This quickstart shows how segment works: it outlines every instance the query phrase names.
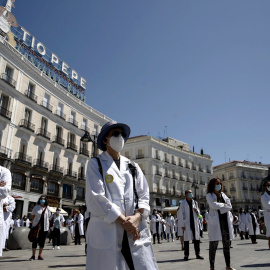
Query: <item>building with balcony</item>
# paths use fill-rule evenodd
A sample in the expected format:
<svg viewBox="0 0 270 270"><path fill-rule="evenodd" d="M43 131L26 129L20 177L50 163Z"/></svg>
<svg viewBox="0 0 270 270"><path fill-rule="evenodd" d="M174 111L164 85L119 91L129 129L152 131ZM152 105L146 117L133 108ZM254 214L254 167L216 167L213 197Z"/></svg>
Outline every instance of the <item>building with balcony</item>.
<svg viewBox="0 0 270 270"><path fill-rule="evenodd" d="M207 185L212 176L212 160L210 156L203 153L202 150L200 154L190 151L188 144L172 138L167 138L163 140L160 140L150 136L139 136L128 139L121 153L128 158L137 162L145 175L149 185L150 195L150 203L151 209L156 208L160 211L167 207L176 206L176 208L185 197L185 190L191 189L203 212L204 212L206 202L205 197Z"/></svg>
<svg viewBox="0 0 270 270"><path fill-rule="evenodd" d="M256 209L261 209L261 204L260 199L261 193L260 188L262 180L268 175L268 169L269 165L254 162L244 161L233 161L229 162L219 165L213 167L213 173L214 177L218 177L222 180L223 186L224 191L231 200L234 212L238 212L239 208L243 208L247 209L249 207Z"/></svg>
<svg viewBox="0 0 270 270"><path fill-rule="evenodd" d="M93 143L84 143L79 140L86 131L96 135L102 126L111 119L86 104L84 99L85 87L86 82L76 71L72 70L54 54L22 27L14 27L7 23L8 31L0 32L0 165L10 168L12 175L12 194L16 199L16 207L15 214L22 216L30 213L41 194L47 194L50 206L60 206L69 212L72 207L84 204L86 169L88 160L93 154ZM2 17L2 21L6 19Z"/></svg>

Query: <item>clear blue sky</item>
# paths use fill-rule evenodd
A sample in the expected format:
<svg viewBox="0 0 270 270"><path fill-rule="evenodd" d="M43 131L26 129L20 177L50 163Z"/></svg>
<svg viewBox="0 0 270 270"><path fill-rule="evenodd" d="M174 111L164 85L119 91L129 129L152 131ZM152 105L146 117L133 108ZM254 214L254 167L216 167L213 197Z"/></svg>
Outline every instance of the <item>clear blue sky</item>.
<svg viewBox="0 0 270 270"><path fill-rule="evenodd" d="M208 0L94 0L60 0L54 1L16 0L13 12L19 24L25 28L48 48L66 62L87 80L86 103L113 119L130 124L133 136L140 135L163 136L167 125L167 135L195 146L195 151L199 152L201 148L213 158L215 166L225 162L225 151L227 160L245 160L270 163L269 125L270 79L270 0L228 0L224 1Z"/></svg>

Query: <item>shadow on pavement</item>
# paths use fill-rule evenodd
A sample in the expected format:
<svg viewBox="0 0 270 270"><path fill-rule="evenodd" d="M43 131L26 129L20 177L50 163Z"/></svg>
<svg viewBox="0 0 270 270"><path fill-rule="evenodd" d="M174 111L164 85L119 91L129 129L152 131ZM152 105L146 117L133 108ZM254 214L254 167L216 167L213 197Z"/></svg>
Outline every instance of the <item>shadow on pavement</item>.
<svg viewBox="0 0 270 270"><path fill-rule="evenodd" d="M267 264L257 264L243 265L241 267L251 268L260 267L270 267L270 263L265 263Z"/></svg>
<svg viewBox="0 0 270 270"><path fill-rule="evenodd" d="M178 250L180 249L176 250L161 250L158 252L170 252L181 251L183 250Z"/></svg>
<svg viewBox="0 0 270 270"><path fill-rule="evenodd" d="M252 245L251 241L250 243L246 243L238 244L236 245Z"/></svg>
<svg viewBox="0 0 270 270"><path fill-rule="evenodd" d="M86 255L68 255L70 256L64 255L60 255L58 256L54 256L57 257L77 257L75 258L80 257L86 257Z"/></svg>
<svg viewBox="0 0 270 270"><path fill-rule="evenodd" d="M157 261L158 265L160 263L174 263L181 262L185 262L185 260L183 259L179 259L175 260L171 260ZM190 259L187 261L195 260L195 258L194 259Z"/></svg>
<svg viewBox="0 0 270 270"><path fill-rule="evenodd" d="M253 250L256 251L268 251L270 249L256 249L258 250Z"/></svg>
<svg viewBox="0 0 270 270"><path fill-rule="evenodd" d="M4 260L6 259L2 260L1 258L1 261L6 262L23 262L30 261L28 259L24 260L16 260L18 259L10 260Z"/></svg>
<svg viewBox="0 0 270 270"><path fill-rule="evenodd" d="M58 265L48 266L48 268L67 268L82 267L86 267L86 264L80 264L76 265Z"/></svg>

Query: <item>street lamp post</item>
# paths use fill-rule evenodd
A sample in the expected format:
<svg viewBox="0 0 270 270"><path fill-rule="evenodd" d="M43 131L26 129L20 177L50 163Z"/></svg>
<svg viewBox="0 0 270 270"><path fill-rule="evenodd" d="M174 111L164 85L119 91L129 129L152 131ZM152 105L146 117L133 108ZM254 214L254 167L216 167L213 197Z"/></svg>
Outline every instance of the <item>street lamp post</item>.
<svg viewBox="0 0 270 270"><path fill-rule="evenodd" d="M96 150L97 140L97 136L96 134L90 135L91 134L87 131L84 132L86 133L82 136L80 140L82 141L80 142L92 142L93 146L93 150L92 157L95 157L97 155Z"/></svg>

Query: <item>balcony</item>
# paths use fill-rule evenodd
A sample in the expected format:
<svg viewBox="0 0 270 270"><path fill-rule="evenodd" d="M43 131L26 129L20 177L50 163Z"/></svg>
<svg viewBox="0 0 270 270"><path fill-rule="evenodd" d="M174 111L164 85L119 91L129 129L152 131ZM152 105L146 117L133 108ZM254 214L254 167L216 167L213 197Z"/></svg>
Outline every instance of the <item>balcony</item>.
<svg viewBox="0 0 270 270"><path fill-rule="evenodd" d="M188 177L186 181L188 182L192 182L191 181Z"/></svg>
<svg viewBox="0 0 270 270"><path fill-rule="evenodd" d="M144 158L144 154L139 154L141 155L136 155L136 159L143 159Z"/></svg>
<svg viewBox="0 0 270 270"><path fill-rule="evenodd" d="M39 159L35 159L34 162L34 163L33 167L40 170L44 171L48 171L49 164L47 163L49 162L44 162L44 161Z"/></svg>
<svg viewBox="0 0 270 270"><path fill-rule="evenodd" d="M70 118L69 118L68 122L77 127L78 127L78 121L74 120L76 119Z"/></svg>
<svg viewBox="0 0 270 270"><path fill-rule="evenodd" d="M200 179L200 184L203 185L205 185L205 182L201 180Z"/></svg>
<svg viewBox="0 0 270 270"><path fill-rule="evenodd" d="M248 188L244 186L243 187L242 189L246 191L248 190Z"/></svg>
<svg viewBox="0 0 270 270"><path fill-rule="evenodd" d="M192 170L195 170L196 172L196 167L194 166L192 166Z"/></svg>
<svg viewBox="0 0 270 270"><path fill-rule="evenodd" d="M78 180L86 181L86 175L85 174L80 172L78 175Z"/></svg>
<svg viewBox="0 0 270 270"><path fill-rule="evenodd" d="M45 129L39 128L37 132L37 135L40 136L41 136L49 140L50 140L51 134L51 133L46 131Z"/></svg>
<svg viewBox="0 0 270 270"><path fill-rule="evenodd" d="M66 114L65 114L60 110L56 110L55 112L55 116L56 115L63 119L64 120L66 120Z"/></svg>
<svg viewBox="0 0 270 270"><path fill-rule="evenodd" d="M189 169L190 169L190 167L187 163L185 167Z"/></svg>
<svg viewBox="0 0 270 270"><path fill-rule="evenodd" d="M26 166L31 166L32 161L32 157L31 157L20 152L17 152L15 155L15 162L18 163L19 163Z"/></svg>
<svg viewBox="0 0 270 270"><path fill-rule="evenodd" d="M83 148L80 148L80 150L79 154L81 154L85 156L89 157L90 153L87 149Z"/></svg>
<svg viewBox="0 0 270 270"><path fill-rule="evenodd" d="M53 174L60 176L63 176L63 167L58 166L53 164L51 164L49 170L50 173Z"/></svg>
<svg viewBox="0 0 270 270"><path fill-rule="evenodd" d="M66 141L61 138L62 137L57 136L54 136L53 139L53 143L56 143L62 146L64 146L65 142Z"/></svg>
<svg viewBox="0 0 270 270"><path fill-rule="evenodd" d="M33 132L35 131L35 125L28 121L29 120L23 119L21 121L20 119L19 126L20 127L22 127Z"/></svg>
<svg viewBox="0 0 270 270"><path fill-rule="evenodd" d="M169 173L165 173L164 177L168 178L172 178L171 177Z"/></svg>
<svg viewBox="0 0 270 270"><path fill-rule="evenodd" d="M173 174L172 179L174 179L178 180L178 179L175 174L174 176Z"/></svg>
<svg viewBox="0 0 270 270"><path fill-rule="evenodd" d="M164 162L169 163L169 159L168 158L164 158Z"/></svg>
<svg viewBox="0 0 270 270"><path fill-rule="evenodd" d="M162 173L159 171L158 170L155 174L155 175L162 176Z"/></svg>
<svg viewBox="0 0 270 270"><path fill-rule="evenodd" d="M30 99L36 103L37 103L37 96L35 94L28 90L26 90L24 94Z"/></svg>
<svg viewBox="0 0 270 270"><path fill-rule="evenodd" d="M178 165L181 167L183 167L183 164L180 162Z"/></svg>
<svg viewBox="0 0 270 270"><path fill-rule="evenodd" d="M76 144L69 142L67 144L67 149L70 149L76 152L77 152L78 147L77 146Z"/></svg>
<svg viewBox="0 0 270 270"><path fill-rule="evenodd" d="M4 117L9 120L11 120L11 117L12 113L5 108L1 106L0 109L0 115Z"/></svg>
<svg viewBox="0 0 270 270"><path fill-rule="evenodd" d="M82 124L80 129L84 131L86 131L90 133L90 128L89 128L83 124Z"/></svg>
<svg viewBox="0 0 270 270"><path fill-rule="evenodd" d="M176 165L176 161L172 160L172 164L175 165Z"/></svg>
<svg viewBox="0 0 270 270"><path fill-rule="evenodd" d="M210 174L211 174L211 170L207 169L206 172Z"/></svg>
<svg viewBox="0 0 270 270"><path fill-rule="evenodd" d="M0 159L1 157L4 158L12 158L12 154L13 152L12 150L2 146L0 146Z"/></svg>
<svg viewBox="0 0 270 270"><path fill-rule="evenodd" d="M51 112L52 112L53 107L47 102L46 101L42 101L40 104L41 106L45 108Z"/></svg>
<svg viewBox="0 0 270 270"><path fill-rule="evenodd" d="M158 154L157 156L156 154L155 159L160 160L161 160L160 156Z"/></svg>
<svg viewBox="0 0 270 270"><path fill-rule="evenodd" d="M66 169L64 173L64 176L69 178L76 179L77 177L77 172L75 172L69 169Z"/></svg>
<svg viewBox="0 0 270 270"><path fill-rule="evenodd" d="M230 190L231 191L235 192L236 190L236 188L235 187L231 187Z"/></svg>
<svg viewBox="0 0 270 270"><path fill-rule="evenodd" d="M200 166L199 168L199 171L202 172L203 172L203 170Z"/></svg>
<svg viewBox="0 0 270 270"><path fill-rule="evenodd" d="M77 195L76 200L80 201L84 201L86 199L84 198L86 197Z"/></svg>
<svg viewBox="0 0 270 270"><path fill-rule="evenodd" d="M9 76L5 73L2 73L1 75L1 79L8 83L10 85L15 88L16 86L16 81L14 80Z"/></svg>

